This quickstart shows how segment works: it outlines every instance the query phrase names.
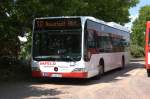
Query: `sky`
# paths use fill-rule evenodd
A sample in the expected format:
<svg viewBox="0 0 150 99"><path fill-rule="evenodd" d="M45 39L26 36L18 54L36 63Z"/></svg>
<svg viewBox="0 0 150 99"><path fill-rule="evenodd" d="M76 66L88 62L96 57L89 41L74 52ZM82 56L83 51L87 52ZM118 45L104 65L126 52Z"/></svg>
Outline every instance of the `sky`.
<svg viewBox="0 0 150 99"><path fill-rule="evenodd" d="M134 7L129 9L130 14L129 18L131 18L131 22L130 22L124 25L129 29L131 29L132 25L132 22L138 17L139 13L139 11L141 8L142 7L146 5L150 5L150 0L139 0L139 3Z"/></svg>

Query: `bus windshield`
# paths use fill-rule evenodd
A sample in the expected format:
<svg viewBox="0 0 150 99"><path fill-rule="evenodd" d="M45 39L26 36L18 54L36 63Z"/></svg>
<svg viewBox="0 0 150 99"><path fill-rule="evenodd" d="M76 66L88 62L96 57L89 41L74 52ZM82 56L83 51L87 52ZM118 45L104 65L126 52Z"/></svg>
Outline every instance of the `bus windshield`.
<svg viewBox="0 0 150 99"><path fill-rule="evenodd" d="M49 61L47 60L54 61L79 61L81 58L81 28L68 29L68 26L67 29L61 29L59 26L59 29L51 29L35 29L33 35L33 49L32 51L33 55L33 59L36 60L44 60Z"/></svg>

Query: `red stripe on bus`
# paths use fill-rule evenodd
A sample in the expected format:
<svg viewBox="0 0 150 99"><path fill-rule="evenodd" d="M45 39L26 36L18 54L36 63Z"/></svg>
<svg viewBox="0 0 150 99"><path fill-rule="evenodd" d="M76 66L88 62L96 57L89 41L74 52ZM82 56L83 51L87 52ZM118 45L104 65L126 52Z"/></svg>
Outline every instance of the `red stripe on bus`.
<svg viewBox="0 0 150 99"><path fill-rule="evenodd" d="M62 76L62 78L87 78L87 72L75 72L65 73L61 73L53 72L55 73L49 72L44 72L42 73L41 71L32 71L32 77L51 77L52 74L61 74ZM41 75L44 73L47 73L47 76Z"/></svg>
<svg viewBox="0 0 150 99"><path fill-rule="evenodd" d="M42 73L39 71L32 71L32 77L42 77Z"/></svg>

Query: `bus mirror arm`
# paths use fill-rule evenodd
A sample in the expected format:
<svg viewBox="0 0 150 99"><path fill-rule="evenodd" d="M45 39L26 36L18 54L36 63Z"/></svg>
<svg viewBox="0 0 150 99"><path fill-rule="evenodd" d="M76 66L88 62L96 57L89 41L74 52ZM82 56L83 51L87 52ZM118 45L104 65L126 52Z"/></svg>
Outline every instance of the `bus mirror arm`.
<svg viewBox="0 0 150 99"><path fill-rule="evenodd" d="M90 61L90 57L89 59L88 55L84 55L84 59L86 62Z"/></svg>

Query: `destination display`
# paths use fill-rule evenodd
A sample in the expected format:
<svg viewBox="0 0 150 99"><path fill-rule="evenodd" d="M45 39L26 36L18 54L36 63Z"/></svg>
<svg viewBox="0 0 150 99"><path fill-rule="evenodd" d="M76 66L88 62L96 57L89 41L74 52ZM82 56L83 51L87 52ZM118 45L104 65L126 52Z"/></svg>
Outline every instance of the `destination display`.
<svg viewBox="0 0 150 99"><path fill-rule="evenodd" d="M81 28L81 22L80 18L62 18L58 19L39 19L35 21L35 29L38 30L45 29L49 30L64 29L76 29Z"/></svg>

